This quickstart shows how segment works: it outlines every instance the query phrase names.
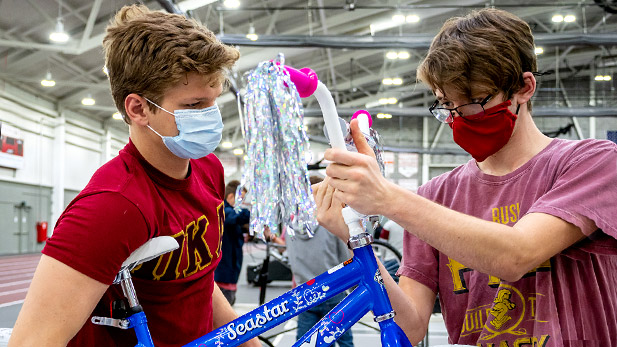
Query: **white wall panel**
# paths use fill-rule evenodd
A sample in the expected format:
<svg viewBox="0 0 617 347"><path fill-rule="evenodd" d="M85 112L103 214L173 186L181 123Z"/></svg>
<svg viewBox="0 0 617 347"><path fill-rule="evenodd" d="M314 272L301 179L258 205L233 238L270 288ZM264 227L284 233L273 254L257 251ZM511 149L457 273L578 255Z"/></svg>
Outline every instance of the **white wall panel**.
<svg viewBox="0 0 617 347"><path fill-rule="evenodd" d="M93 173L100 167L101 158L101 154L100 150L91 150L68 143L65 147L65 167L64 171L65 177L64 181L65 189L76 190L82 190L88 182Z"/></svg>

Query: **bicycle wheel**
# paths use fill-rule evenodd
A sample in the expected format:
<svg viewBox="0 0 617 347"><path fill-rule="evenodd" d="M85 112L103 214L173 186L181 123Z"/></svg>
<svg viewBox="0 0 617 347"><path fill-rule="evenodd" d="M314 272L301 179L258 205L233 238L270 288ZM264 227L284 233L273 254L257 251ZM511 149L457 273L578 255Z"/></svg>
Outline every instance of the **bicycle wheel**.
<svg viewBox="0 0 617 347"><path fill-rule="evenodd" d="M401 263L402 255L396 248L386 241L378 239L374 239L372 246L374 251L377 256L381 261L388 272L398 284L398 276L395 275Z"/></svg>
<svg viewBox="0 0 617 347"><path fill-rule="evenodd" d="M262 346L275 347L269 340L261 336L258 337L258 338L260 341L262 345Z"/></svg>

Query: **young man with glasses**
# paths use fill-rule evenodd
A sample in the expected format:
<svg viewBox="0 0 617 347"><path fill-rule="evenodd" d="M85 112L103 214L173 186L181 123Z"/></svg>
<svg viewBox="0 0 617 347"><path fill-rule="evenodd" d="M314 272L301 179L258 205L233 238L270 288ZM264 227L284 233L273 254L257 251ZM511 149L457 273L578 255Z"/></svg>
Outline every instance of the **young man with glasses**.
<svg viewBox="0 0 617 347"><path fill-rule="evenodd" d="M529 26L514 15L495 9L486 9L447 21L433 41L427 56L418 69L418 77L434 91L437 101L429 108L432 115L452 128L454 141L474 157L468 163L435 178L421 187L416 195L384 179L356 124L352 121L352 133L362 155L329 148L324 157L334 163L327 168L328 184L317 187L318 217L325 227L346 240L348 235L339 213L342 201L362 213L383 215L405 227L404 252L398 288L383 268L381 272L397 315L396 320L415 344L426 334L434 301L438 292L450 343L480 346L617 346L617 221L615 217L617 196L617 146L609 141L551 139L542 134L532 120L530 100L536 90L536 62L533 39Z"/></svg>

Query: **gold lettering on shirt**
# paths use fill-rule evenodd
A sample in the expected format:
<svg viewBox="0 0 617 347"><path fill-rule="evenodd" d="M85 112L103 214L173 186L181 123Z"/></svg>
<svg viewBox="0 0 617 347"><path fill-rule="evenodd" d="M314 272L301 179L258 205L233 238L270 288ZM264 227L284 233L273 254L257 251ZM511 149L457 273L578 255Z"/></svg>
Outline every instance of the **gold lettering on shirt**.
<svg viewBox="0 0 617 347"><path fill-rule="evenodd" d="M453 281L453 293L458 294L466 293L469 291L466 283L464 277L464 272L474 271L474 270L465 266L459 262L451 258L448 258L449 261L447 265L451 272L452 277ZM495 288L499 287L501 281L498 277L489 275L488 280L488 286Z"/></svg>
<svg viewBox="0 0 617 347"><path fill-rule="evenodd" d="M491 209L491 213L492 221L498 223L505 224L516 223L520 218L520 203L512 204L505 206L495 207Z"/></svg>
<svg viewBox="0 0 617 347"><path fill-rule="evenodd" d="M453 259L448 257L448 264L446 264L451 273L453 282L452 289L455 294L467 293L469 291L464 276L464 272L476 271L465 266L459 262ZM535 276L537 272L550 271L551 267L550 259L544 262L537 267L527 272L523 277L528 277ZM502 282L498 277L489 275L487 285L493 288L498 288Z"/></svg>
<svg viewBox="0 0 617 347"><path fill-rule="evenodd" d="M449 261L447 265L451 272L453 281L453 293L459 294L469 292L464 278L463 273L468 271L472 271L472 269L468 268L462 264L452 258L448 258Z"/></svg>
<svg viewBox="0 0 617 347"><path fill-rule="evenodd" d="M219 224L211 227L214 228L207 234L211 223L205 215L203 215L187 224L184 229L171 236L175 239L179 246L177 250L163 254L156 259L142 264L132 271L137 277L155 280L170 280L182 278L190 276L202 270L211 265L213 260L219 257L221 253L221 241L223 229L224 215L223 204L221 203L217 208L217 214L215 222Z"/></svg>
<svg viewBox="0 0 617 347"><path fill-rule="evenodd" d="M480 343L476 346L481 347L541 347L546 347L547 343L550 338L550 335L543 335L539 337L535 336L517 338L513 344L509 344L508 341L504 340L496 343L486 343L484 344Z"/></svg>
<svg viewBox="0 0 617 347"><path fill-rule="evenodd" d="M188 250L187 254L189 258L187 268L183 270L184 277L188 277L210 265L213 257L211 250L205 238L209 223L209 222L205 215L202 215L197 222L193 222L186 227L187 234L190 238L190 244L193 248Z"/></svg>
<svg viewBox="0 0 617 347"><path fill-rule="evenodd" d="M216 251L216 256L217 258L221 256L222 240L223 240L224 224L225 217L224 208L224 202L223 202L218 206L217 207L217 214L219 221L219 240L218 245Z"/></svg>
<svg viewBox="0 0 617 347"><path fill-rule="evenodd" d="M166 273L170 265L175 258L176 262L180 257L180 252L177 251L179 250L175 250L159 256L157 263L152 272L153 278L155 280L160 280ZM178 241L178 239L183 239L184 231L183 231L171 236Z"/></svg>

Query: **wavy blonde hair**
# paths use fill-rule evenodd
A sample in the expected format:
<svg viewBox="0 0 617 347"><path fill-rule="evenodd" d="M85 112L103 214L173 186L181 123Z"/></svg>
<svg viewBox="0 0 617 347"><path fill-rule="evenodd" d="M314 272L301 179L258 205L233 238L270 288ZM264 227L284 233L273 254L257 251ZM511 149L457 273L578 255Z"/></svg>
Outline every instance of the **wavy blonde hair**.
<svg viewBox="0 0 617 347"><path fill-rule="evenodd" d="M193 72L210 77L212 84L223 83L227 77L227 72L239 58L238 50L222 43L217 39L213 32L196 22L180 15L151 10L142 5L132 5L121 8L107 27L103 45L110 84L112 96L126 123L130 124L123 102L128 94L135 93L146 97L159 104L166 90L186 78L187 73ZM150 109L154 111L154 106L149 104Z"/></svg>
<svg viewBox="0 0 617 347"><path fill-rule="evenodd" d="M534 41L530 27L526 22L512 14L501 10L488 8L472 12L464 17L455 17L447 20L437 35L433 40L426 57L417 70L417 78L430 86L433 91L438 90L442 91L445 86L454 90L457 95L471 98L484 93L491 95L502 91L508 99L524 86L523 72L535 72L537 68ZM528 102L529 110L532 102Z"/></svg>

